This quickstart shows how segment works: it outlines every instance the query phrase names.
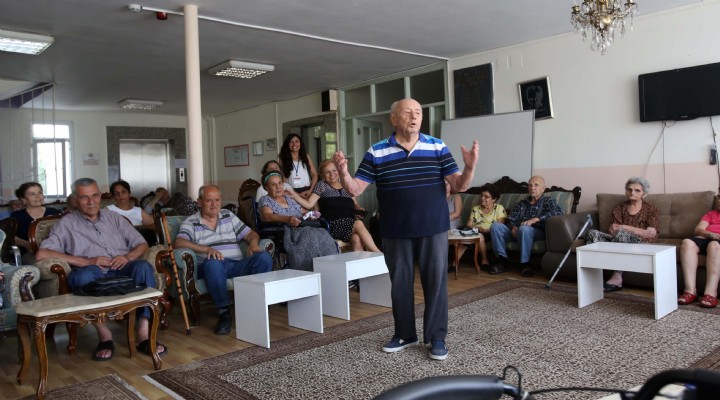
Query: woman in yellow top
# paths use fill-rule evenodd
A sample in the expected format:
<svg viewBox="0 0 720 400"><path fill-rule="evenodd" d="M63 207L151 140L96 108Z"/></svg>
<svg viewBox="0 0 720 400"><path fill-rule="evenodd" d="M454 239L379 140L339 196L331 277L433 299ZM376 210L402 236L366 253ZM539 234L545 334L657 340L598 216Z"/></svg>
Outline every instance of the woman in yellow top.
<svg viewBox="0 0 720 400"><path fill-rule="evenodd" d="M487 249L486 242L490 241L490 227L493 222L497 222L504 223L507 216L506 212L503 206L496 203L499 196L497 187L492 184L485 184L479 189L480 193L479 204L475 205L472 209L466 224L469 228L476 228L482 234L479 241L480 245L481 261L481 269L486 270L489 266L489 261L487 255ZM461 245L459 252L461 258L467 247L467 246Z"/></svg>

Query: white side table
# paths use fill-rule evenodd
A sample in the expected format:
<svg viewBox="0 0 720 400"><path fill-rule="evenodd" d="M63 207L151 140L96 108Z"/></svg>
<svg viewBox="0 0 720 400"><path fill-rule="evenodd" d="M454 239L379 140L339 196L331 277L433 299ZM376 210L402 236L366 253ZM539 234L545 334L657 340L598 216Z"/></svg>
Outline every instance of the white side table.
<svg viewBox="0 0 720 400"><path fill-rule="evenodd" d="M270 347L268 305L288 301L288 322L291 326L316 332L323 333L323 324L320 274L311 272L287 269L233 278L236 324L236 338L245 341L268 348Z"/></svg>
<svg viewBox="0 0 720 400"><path fill-rule="evenodd" d="M655 319L659 319L678 308L677 302L676 250L675 246L668 246L645 244L634 244L603 242L577 247L578 303L579 309L604 298L602 269L606 269L653 274L654 287Z"/></svg>
<svg viewBox="0 0 720 400"><path fill-rule="evenodd" d="M359 279L360 301L366 303L388 307L392 307L391 294L391 284L387 267L382 253L376 252L363 252L349 252L321 257L313 258L313 270L322 274L323 310L324 314L350 321L350 314L348 282L352 280Z"/></svg>

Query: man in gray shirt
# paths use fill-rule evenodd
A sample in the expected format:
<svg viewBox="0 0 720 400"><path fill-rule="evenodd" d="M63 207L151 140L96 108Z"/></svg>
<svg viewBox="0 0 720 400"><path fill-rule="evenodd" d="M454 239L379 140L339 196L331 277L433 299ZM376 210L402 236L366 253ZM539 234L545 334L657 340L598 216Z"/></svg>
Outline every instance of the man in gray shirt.
<svg viewBox="0 0 720 400"><path fill-rule="evenodd" d="M50 258L61 258L73 267L67 282L74 289L104 277L113 276L128 276L134 279L136 286L157 287L152 266L147 261L139 259L149 247L139 232L123 217L111 211L100 209L101 194L97 182L90 178L81 178L73 183L72 192L78 206L77 210L63 217L53 228L48 238L43 241L36 256L38 261ZM93 322L99 336L99 343L92 357L95 361L106 361L112 358L114 350L112 333L105 323ZM149 320L151 313L148 308L138 309L137 338L139 351L149 354ZM164 354L168 349L158 342L157 347L158 354Z"/></svg>

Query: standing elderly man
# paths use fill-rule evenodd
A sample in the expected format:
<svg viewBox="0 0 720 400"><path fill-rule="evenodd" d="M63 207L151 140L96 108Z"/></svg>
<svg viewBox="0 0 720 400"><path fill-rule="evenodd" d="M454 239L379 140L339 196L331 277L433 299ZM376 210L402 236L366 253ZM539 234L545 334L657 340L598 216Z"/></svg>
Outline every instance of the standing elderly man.
<svg viewBox="0 0 720 400"><path fill-rule="evenodd" d="M132 278L137 286L156 287L153 267L149 262L139 259L148 249L148 245L139 232L122 216L106 209L100 209L101 192L96 181L90 178L80 178L72 184L72 195L77 205L77 210L63 217L53 228L49 236L42 243L36 257L37 261L52 258L64 259L73 268L68 277L68 284L73 290L104 277L113 276L127 276ZM98 361L106 361L112 358L114 351L114 344L111 331L105 323L93 322L99 336L99 343L91 359ZM137 349L146 354L150 355L149 336L149 319L152 311L145 307L138 310ZM159 355L164 354L168 348L158 342L157 351Z"/></svg>
<svg viewBox="0 0 720 400"><path fill-rule="evenodd" d="M230 333L232 323L229 307L232 303L227 288L227 279L236 277L272 271L272 256L259 247L259 235L248 227L232 212L221 208L221 191L216 185L204 185L199 190L198 202L201 210L185 219L174 242L177 248L189 248L197 253L199 266L198 275L199 279L204 279L208 290L218 310L219 318L214 330L215 334L221 335ZM243 258L242 250L238 244L241 239L248 243L247 258Z"/></svg>
<svg viewBox="0 0 720 400"><path fill-rule="evenodd" d="M545 223L548 217L562 215L562 210L554 199L542 196L545 190L545 182L542 176L532 176L528 183L529 196L518 203L510 210L505 224L496 222L492 224L490 230L493 247L497 260L490 270L489 274L497 274L505 272L507 260L506 241L517 241L521 250L521 272L523 276L529 277L533 275L533 271L528 265L534 240L545 240Z"/></svg>
<svg viewBox="0 0 720 400"><path fill-rule="evenodd" d="M425 301L424 326L424 343L430 345L429 358L442 361L449 355L445 344L448 322L447 274L449 214L445 196L445 180L458 192L465 191L472 180L478 157L478 142L474 141L471 149L461 148L464 165L462 174L443 141L419 132L422 121L422 106L414 99L404 99L391 104L390 119L396 130L390 137L370 146L354 177L349 176L346 157L340 151L333 157L343 185L353 196L358 196L372 183L376 183L379 211L382 218L380 226L386 263L388 267L392 284L391 294L395 327L394 337L382 347L384 352L393 353L418 343L414 310L414 264L418 263Z"/></svg>

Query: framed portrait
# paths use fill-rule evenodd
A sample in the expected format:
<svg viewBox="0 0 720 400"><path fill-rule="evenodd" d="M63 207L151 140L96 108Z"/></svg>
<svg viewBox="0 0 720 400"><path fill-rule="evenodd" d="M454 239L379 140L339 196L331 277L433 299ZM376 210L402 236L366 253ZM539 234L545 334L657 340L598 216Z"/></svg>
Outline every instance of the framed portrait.
<svg viewBox="0 0 720 400"><path fill-rule="evenodd" d="M519 83L518 85L521 108L523 110L535 109L535 120L540 120L553 118L553 113L550 87L549 76Z"/></svg>
<svg viewBox="0 0 720 400"><path fill-rule="evenodd" d="M265 142L265 147L266 147L268 151L276 150L277 144L277 139L275 138L271 138L273 139L266 139Z"/></svg>
<svg viewBox="0 0 720 400"><path fill-rule="evenodd" d="M229 146L224 147L224 155L225 167L242 166L249 166L249 147L246 143L245 145L241 145Z"/></svg>
<svg viewBox="0 0 720 400"><path fill-rule="evenodd" d="M255 156L259 156L263 155L264 151L264 142L262 141L257 141L252 143L253 149L253 155Z"/></svg>

